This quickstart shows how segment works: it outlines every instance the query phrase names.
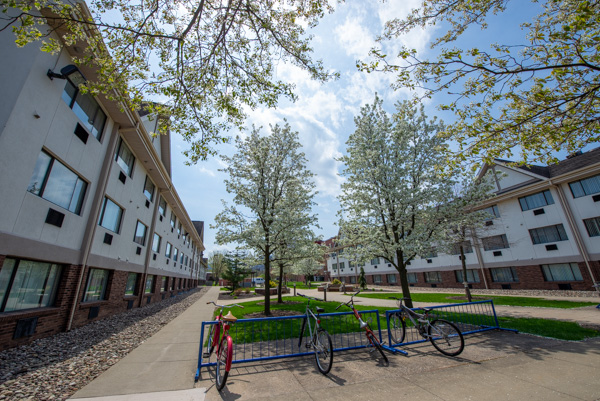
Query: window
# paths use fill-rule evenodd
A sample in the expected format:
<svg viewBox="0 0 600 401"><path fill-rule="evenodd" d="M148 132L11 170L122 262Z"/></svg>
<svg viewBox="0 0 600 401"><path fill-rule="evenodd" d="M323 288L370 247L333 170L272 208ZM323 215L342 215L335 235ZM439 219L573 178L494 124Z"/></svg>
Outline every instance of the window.
<svg viewBox="0 0 600 401"><path fill-rule="evenodd" d="M165 251L165 257L169 258L171 257L172 245L170 242L167 242L166 248Z"/></svg>
<svg viewBox="0 0 600 401"><path fill-rule="evenodd" d="M541 265L545 280L550 282L553 281L584 281L580 271L579 266L575 263L563 263L561 264L553 264Z"/></svg>
<svg viewBox="0 0 600 401"><path fill-rule="evenodd" d="M350 279L350 283L352 284L356 284L356 278L355 276L351 276Z"/></svg>
<svg viewBox="0 0 600 401"><path fill-rule="evenodd" d="M60 162L45 152L43 150L38 157L30 183L27 190L32 193L76 214L80 214L85 194L87 187L87 183L80 177Z"/></svg>
<svg viewBox="0 0 600 401"><path fill-rule="evenodd" d="M0 272L0 312L8 312L20 310L46 307L53 306L59 284L61 269L60 265L54 264L9 258L6 258Z"/></svg>
<svg viewBox="0 0 600 401"><path fill-rule="evenodd" d="M99 225L115 233L119 233L120 231L123 209L111 200L109 198L105 197L99 219Z"/></svg>
<svg viewBox="0 0 600 401"><path fill-rule="evenodd" d="M482 239L483 246L485 251L493 250L509 248L507 237L504 233L501 235L494 236L483 238Z"/></svg>
<svg viewBox="0 0 600 401"><path fill-rule="evenodd" d="M145 245L146 237L147 226L142 223L139 221L137 221L136 229L135 234L133 241L143 246Z"/></svg>
<svg viewBox="0 0 600 401"><path fill-rule="evenodd" d="M477 270L474 270L470 269L468 270L467 271L466 278L468 283L479 283L480 281L479 275ZM456 272L455 270L456 281L459 283L463 283L463 271L461 270L457 270Z"/></svg>
<svg viewBox="0 0 600 401"><path fill-rule="evenodd" d="M144 186L144 190L143 192L146 197L149 201L152 201L155 188L155 186L148 175L146 178Z"/></svg>
<svg viewBox="0 0 600 401"><path fill-rule="evenodd" d="M541 192L531 195L524 197L519 198L519 200L522 211L527 211L527 210L539 208L544 206L554 204L553 198L549 190L546 190Z"/></svg>
<svg viewBox="0 0 600 401"><path fill-rule="evenodd" d="M160 252L160 249L161 237L156 233L155 232L153 238L152 251L158 253Z"/></svg>
<svg viewBox="0 0 600 401"><path fill-rule="evenodd" d="M180 254L180 263L183 264L184 260L184 254L182 251Z"/></svg>
<svg viewBox="0 0 600 401"><path fill-rule="evenodd" d="M589 236L591 237L600 236L600 217L594 217L596 218L592 218L583 220L584 223Z"/></svg>
<svg viewBox="0 0 600 401"><path fill-rule="evenodd" d="M471 242L467 240L468 241L463 241L462 243L458 243L453 245L451 252L452 255L460 255L460 247L462 244L465 255L467 253L472 253L473 251L472 247Z"/></svg>
<svg viewBox="0 0 600 401"><path fill-rule="evenodd" d="M182 224L180 221L178 224L177 231L178 235L180 235L182 230Z"/></svg>
<svg viewBox="0 0 600 401"><path fill-rule="evenodd" d="M176 263L178 259L178 248L174 247L173 250L173 258L175 262Z"/></svg>
<svg viewBox="0 0 600 401"><path fill-rule="evenodd" d="M440 272L425 272L425 282L430 283L438 283L442 282L442 280Z"/></svg>
<svg viewBox="0 0 600 401"><path fill-rule="evenodd" d="M133 170L135 162L135 158L133 154L125 142L121 139L118 147L115 160L120 167L127 175L131 177Z"/></svg>
<svg viewBox="0 0 600 401"><path fill-rule="evenodd" d="M495 218L499 218L500 216L499 210L497 205L493 205L489 207L482 210L488 213L492 219Z"/></svg>
<svg viewBox="0 0 600 401"><path fill-rule="evenodd" d="M165 202L164 198L160 197L158 209L159 212L163 217L166 216L166 211L167 207L166 200Z"/></svg>
<svg viewBox="0 0 600 401"><path fill-rule="evenodd" d="M149 275L146 277L145 290L145 294L148 294L153 292L154 282L155 275Z"/></svg>
<svg viewBox="0 0 600 401"><path fill-rule="evenodd" d="M379 262L379 258L375 258L371 260L371 265L377 265L381 262Z"/></svg>
<svg viewBox="0 0 600 401"><path fill-rule="evenodd" d="M344 269L345 267L345 262L340 262L339 265L340 269Z"/></svg>
<svg viewBox="0 0 600 401"><path fill-rule="evenodd" d="M176 217L174 212L172 210L170 223L172 228L175 228L176 222Z"/></svg>
<svg viewBox="0 0 600 401"><path fill-rule="evenodd" d="M373 275L373 278L374 284L381 284L381 275Z"/></svg>
<svg viewBox="0 0 600 401"><path fill-rule="evenodd" d="M161 292L165 292L167 290L167 286L168 278L166 276L162 276L161 283Z"/></svg>
<svg viewBox="0 0 600 401"><path fill-rule="evenodd" d="M106 121L106 115L97 102L89 93L83 93L69 81L67 81L62 97L65 102L74 112L88 130L99 140L100 140Z"/></svg>
<svg viewBox="0 0 600 401"><path fill-rule="evenodd" d="M408 283L409 283L413 284L418 282L418 278L416 273L407 273L407 275Z"/></svg>
<svg viewBox="0 0 600 401"><path fill-rule="evenodd" d="M109 270L95 269L91 268L89 274L88 279L84 295L83 302L97 301L105 299L106 292L109 273Z"/></svg>
<svg viewBox="0 0 600 401"><path fill-rule="evenodd" d="M533 229L530 229L529 231L533 244L541 244L551 242L555 242L568 240L568 238L564 228L562 224L555 225Z"/></svg>
<svg viewBox="0 0 600 401"><path fill-rule="evenodd" d="M570 188L574 198L580 197L593 194L600 192L600 174L585 179L569 183Z"/></svg>
<svg viewBox="0 0 600 401"><path fill-rule="evenodd" d="M494 268L490 269L492 276L492 280L495 282L518 282L518 278L515 267L505 267L503 268Z"/></svg>
<svg viewBox="0 0 600 401"><path fill-rule="evenodd" d="M387 282L391 284L393 284L397 283L397 278L395 274L387 274Z"/></svg>
<svg viewBox="0 0 600 401"><path fill-rule="evenodd" d="M135 291L136 287L138 274L136 273L129 273L128 276L127 282L126 284L125 295L135 295Z"/></svg>

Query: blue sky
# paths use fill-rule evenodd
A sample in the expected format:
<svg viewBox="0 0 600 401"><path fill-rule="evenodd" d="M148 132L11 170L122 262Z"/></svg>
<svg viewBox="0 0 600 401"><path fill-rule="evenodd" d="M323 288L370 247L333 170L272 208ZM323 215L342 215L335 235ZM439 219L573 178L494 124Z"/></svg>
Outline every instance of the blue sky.
<svg viewBox="0 0 600 401"><path fill-rule="evenodd" d="M361 106L372 102L376 92L384 101L385 108L392 113L396 101L410 98L412 93L407 90L392 91L389 86L395 77L379 73L368 74L357 71L356 59L366 59L369 49L375 45L375 39L382 31L384 22L389 19L406 15L419 2L415 0L390 0L384 3L373 0L361 0L337 5L334 13L326 16L312 33L315 59L322 59L326 67L340 73L340 80L322 84L312 81L306 73L291 65L283 64L278 67L278 78L290 80L296 84L297 102L293 103L283 100L276 109L260 109L251 111L248 125L264 126L263 132L267 133L269 124L282 123L285 118L298 133L308 160L308 167L315 175L316 189L318 193L315 198L316 206L313 211L318 215L320 228L314 231L319 235L328 238L337 234L336 216L339 206L337 199L342 179L338 174L343 168L335 159L345 153L345 142L354 129L354 116L358 114ZM215 244L215 230L210 228L216 214L222 210L222 199L231 204L232 196L226 192L224 182L226 175L217 170L224 166L218 156L192 166L185 166L182 151L187 147L178 135L174 133L172 147L172 163L174 184L191 218L205 221L205 256L216 250L233 249L234 245L219 246ZM524 35L515 21L531 14L531 9L523 8L524 3L520 2L503 15L494 19L487 32L477 32L469 36L467 40L483 46L497 40L517 40ZM426 31L417 31L385 46L390 55L401 42L427 54L429 42L437 32L430 29ZM441 99L434 99L426 104L426 111L429 117L436 115L448 123L453 117L436 109L436 101ZM235 148L232 144L219 146L220 153L232 154ZM233 131L229 133L233 138L238 132Z"/></svg>

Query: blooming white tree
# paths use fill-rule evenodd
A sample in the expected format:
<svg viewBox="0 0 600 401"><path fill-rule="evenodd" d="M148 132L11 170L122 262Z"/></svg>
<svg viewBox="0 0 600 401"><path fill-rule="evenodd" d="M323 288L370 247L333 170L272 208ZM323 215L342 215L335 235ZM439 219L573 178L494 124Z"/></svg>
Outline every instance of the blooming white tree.
<svg viewBox="0 0 600 401"><path fill-rule="evenodd" d="M306 158L300 150L301 146L298 140L298 134L287 124L272 126L270 135L260 136L259 129L254 129L246 139L236 138L237 152L231 157L221 156L227 167L221 170L229 174L229 178L225 181L227 192L234 194L233 205L228 205L224 202L224 210L215 217L216 239L219 244L236 243L254 251L262 256L265 269L265 315L270 315L270 282L271 264L273 260L289 252L289 245L294 243L299 236L293 233L302 232L316 223L316 215L312 214L314 190L313 174L306 167Z"/></svg>
<svg viewBox="0 0 600 401"><path fill-rule="evenodd" d="M434 26L442 28L425 54L404 46L395 54L386 54L383 48L371 50L375 60L369 63L360 63L360 67L368 71L383 70L395 75L397 79L394 87L416 89L426 97L444 94L440 108L454 112L457 121L446 127L445 134L457 141L460 147L457 160L474 158L489 162L496 158L511 158L520 147L519 159L524 162L557 162L552 153L563 150L571 153L599 140L600 128L598 111L600 104L600 53L598 49L598 38L600 34L600 3L596 1L566 0L536 0L513 2L509 0L422 0L405 18L388 21L380 41L398 43L398 38L410 32ZM478 31L503 21L491 18L496 14L512 12L514 21L523 16L522 7L537 7L539 13L530 21L523 21L520 28L527 36L519 43L506 43L504 38L499 38L487 46L468 47L456 45L458 39L478 36Z"/></svg>
<svg viewBox="0 0 600 401"><path fill-rule="evenodd" d="M363 255L384 258L396 268L399 273L404 297L410 298L409 285L407 279L407 263L428 250L432 243L439 242L447 226L452 223L453 216L463 213L462 203L452 202L459 172L441 164L449 151L438 135L444 125L434 119L428 121L422 107L418 108L409 102L401 102L396 105L396 113L391 117L384 111L381 100L376 98L373 104L364 106L355 120L356 130L347 141L347 154L340 159L345 165L342 175L346 177L341 196L343 241L349 245L362 244L360 250ZM412 302L408 300L407 305L412 307Z"/></svg>
<svg viewBox="0 0 600 401"><path fill-rule="evenodd" d="M76 64L93 67L96 77L89 76L83 90L99 93L137 109L149 100L157 100L162 103L150 103L145 107L154 115L169 115L169 123L160 128L179 132L190 145L185 152L191 163L217 152L216 145L229 139L222 134L230 127L243 127L247 110L260 106L275 107L280 96L295 100L294 85L277 77L277 63L289 62L309 73L312 78L322 82L336 76L324 69L321 62L312 60L311 37L306 34L306 28L315 26L325 13L334 11L328 0L188 0L184 1L78 0L0 0L0 34L14 32L16 45L22 46L40 40L42 51L53 53L68 50Z"/></svg>

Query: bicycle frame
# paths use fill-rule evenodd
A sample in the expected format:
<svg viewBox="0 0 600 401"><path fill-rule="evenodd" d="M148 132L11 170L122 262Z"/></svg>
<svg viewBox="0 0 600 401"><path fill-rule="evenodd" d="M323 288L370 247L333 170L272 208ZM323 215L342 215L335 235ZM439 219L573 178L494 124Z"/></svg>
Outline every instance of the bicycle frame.
<svg viewBox="0 0 600 401"><path fill-rule="evenodd" d="M310 307L310 298L307 303L305 312L306 318L303 323L300 335L298 346L300 348L302 341L305 328L305 324L308 324L308 331L310 340L307 340L312 346L313 340L320 326L320 318L316 315L314 313ZM311 323L312 318L315 322L314 331Z"/></svg>
<svg viewBox="0 0 600 401"><path fill-rule="evenodd" d="M399 305L400 313L405 312L407 316L414 326L414 327L418 329L421 336L427 339L431 337L427 332L426 328L431 325L427 310L424 314L420 314L416 312L402 304L399 299L400 304Z"/></svg>

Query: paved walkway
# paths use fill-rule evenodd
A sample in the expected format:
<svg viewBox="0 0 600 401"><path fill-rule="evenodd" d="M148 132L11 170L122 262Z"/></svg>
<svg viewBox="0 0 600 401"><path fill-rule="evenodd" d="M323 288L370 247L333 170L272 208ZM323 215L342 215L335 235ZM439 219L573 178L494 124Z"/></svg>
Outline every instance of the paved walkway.
<svg viewBox="0 0 600 401"><path fill-rule="evenodd" d="M511 400L600 400L600 339L577 342L567 342L505 332L490 332L466 337L465 351L457 358L444 357L427 343L410 346L408 356L390 355L390 366L383 367L364 349L335 354L332 372L326 377L317 372L311 357L234 365L225 388L220 394L214 387L214 371L203 369L200 382L194 383L198 353L201 321L211 319L213 307L205 302L217 299L219 291L214 286L196 303L123 359L74 395L72 399L101 401L144 400L283 400L344 400L399 399L407 397L426 400L502 399ZM535 316L574 320L574 312L578 313L576 319L589 319L594 324L600 324L600 310L592 309L562 310L546 308L529 308ZM328 293L328 300L348 300L343 294ZM499 314L504 314L504 308L514 311L514 307L497 307ZM323 297L315 290L309 290L302 293ZM384 305L374 302L384 300L368 299L370 305Z"/></svg>

